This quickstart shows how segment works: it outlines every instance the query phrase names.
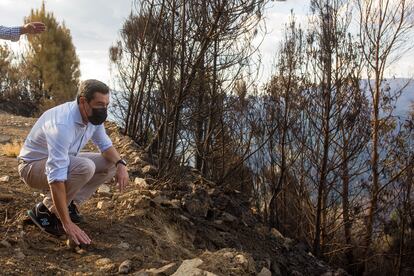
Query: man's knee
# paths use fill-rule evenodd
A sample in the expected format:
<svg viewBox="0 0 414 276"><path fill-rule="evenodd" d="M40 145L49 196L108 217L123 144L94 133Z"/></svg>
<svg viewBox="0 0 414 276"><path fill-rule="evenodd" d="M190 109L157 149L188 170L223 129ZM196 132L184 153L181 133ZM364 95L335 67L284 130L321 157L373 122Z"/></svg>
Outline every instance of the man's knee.
<svg viewBox="0 0 414 276"><path fill-rule="evenodd" d="M95 163L91 160L87 158L79 158L73 166L74 167L71 166L69 174L71 175L69 176L76 176L84 178L87 180L91 179L95 173L96 168Z"/></svg>

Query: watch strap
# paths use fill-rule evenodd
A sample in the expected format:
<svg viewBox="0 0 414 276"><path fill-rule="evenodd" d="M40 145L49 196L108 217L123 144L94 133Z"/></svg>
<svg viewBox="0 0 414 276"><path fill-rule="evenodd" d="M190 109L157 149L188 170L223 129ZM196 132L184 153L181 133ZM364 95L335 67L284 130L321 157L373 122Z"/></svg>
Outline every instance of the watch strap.
<svg viewBox="0 0 414 276"><path fill-rule="evenodd" d="M120 164L124 164L122 165L127 166L127 164L125 160L121 159L119 160L115 163L115 167L119 166L117 165Z"/></svg>

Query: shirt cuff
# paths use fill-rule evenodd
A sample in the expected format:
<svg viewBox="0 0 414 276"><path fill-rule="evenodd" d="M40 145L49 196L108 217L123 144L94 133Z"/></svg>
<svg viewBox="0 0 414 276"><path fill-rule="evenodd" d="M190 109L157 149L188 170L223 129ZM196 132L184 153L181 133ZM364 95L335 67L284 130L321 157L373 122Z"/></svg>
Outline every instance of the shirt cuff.
<svg viewBox="0 0 414 276"><path fill-rule="evenodd" d="M48 173L47 174L47 179L49 184L59 181L62 182L66 181L67 179L68 168L58 168L60 169L56 169Z"/></svg>
<svg viewBox="0 0 414 276"><path fill-rule="evenodd" d="M99 146L99 148L101 152L105 152L107 150L111 147L113 146L112 142L109 143L104 145Z"/></svg>

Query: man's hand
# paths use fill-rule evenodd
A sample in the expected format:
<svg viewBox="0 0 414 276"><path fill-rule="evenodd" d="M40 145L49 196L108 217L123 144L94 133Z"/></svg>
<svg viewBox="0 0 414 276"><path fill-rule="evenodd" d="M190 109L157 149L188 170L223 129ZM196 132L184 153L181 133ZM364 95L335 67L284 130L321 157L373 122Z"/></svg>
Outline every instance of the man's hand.
<svg viewBox="0 0 414 276"><path fill-rule="evenodd" d="M128 172L127 167L122 164L120 164L117 166L116 175L116 181L119 188L120 192L124 192L123 191L128 184L129 182L129 176Z"/></svg>
<svg viewBox="0 0 414 276"><path fill-rule="evenodd" d="M129 177L127 168L124 164L120 163L116 164L121 158L119 154L113 146L109 147L106 151L102 152L103 157L109 161L116 165L116 176L115 174L117 186L119 187L120 192L123 192L124 188L128 185L129 181Z"/></svg>
<svg viewBox="0 0 414 276"><path fill-rule="evenodd" d="M68 234L69 238L73 240L77 245L84 244L90 244L91 240L85 232L75 224L72 222L68 222L62 225L66 233Z"/></svg>
<svg viewBox="0 0 414 276"><path fill-rule="evenodd" d="M21 34L36 34L44 32L46 29L46 27L44 23L40 22L31 22L26 24L22 27L21 28Z"/></svg>
<svg viewBox="0 0 414 276"><path fill-rule="evenodd" d="M56 181L50 184L50 188L54 205L55 210L57 213L65 231L68 235L70 239L72 239L78 246L80 243L85 244L90 244L91 240L86 233L75 224L71 221L68 210L66 198L66 189L64 181Z"/></svg>

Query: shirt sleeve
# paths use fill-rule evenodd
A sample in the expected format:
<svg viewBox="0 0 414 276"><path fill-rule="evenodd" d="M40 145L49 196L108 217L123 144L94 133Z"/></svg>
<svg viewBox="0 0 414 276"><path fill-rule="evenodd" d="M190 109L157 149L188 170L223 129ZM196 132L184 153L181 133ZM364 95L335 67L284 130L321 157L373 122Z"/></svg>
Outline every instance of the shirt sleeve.
<svg viewBox="0 0 414 276"><path fill-rule="evenodd" d="M49 184L58 181L66 181L68 174L68 168L70 163L69 154L69 150L73 136L73 133L68 133L68 127L64 124L55 124L51 123L44 126L44 131L46 138L48 150L48 158L46 164L46 171L47 179Z"/></svg>
<svg viewBox="0 0 414 276"><path fill-rule="evenodd" d="M93 134L91 140L92 138L93 143L98 147L101 152L103 152L110 148L112 146L112 142L106 133L105 129L103 124L99 125L98 125Z"/></svg>
<svg viewBox="0 0 414 276"><path fill-rule="evenodd" d="M10 27L0 26L0 39L10 40L14 42L18 41L20 39L21 31L20 32L21 28L19 27Z"/></svg>

